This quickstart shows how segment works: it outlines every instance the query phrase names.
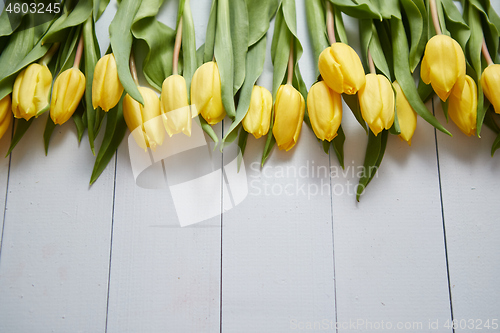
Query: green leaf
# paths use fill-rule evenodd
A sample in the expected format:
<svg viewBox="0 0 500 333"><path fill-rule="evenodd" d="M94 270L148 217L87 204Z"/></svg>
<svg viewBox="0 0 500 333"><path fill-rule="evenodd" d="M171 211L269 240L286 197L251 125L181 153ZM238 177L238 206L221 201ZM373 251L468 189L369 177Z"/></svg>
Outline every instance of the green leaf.
<svg viewBox="0 0 500 333"><path fill-rule="evenodd" d="M89 126L88 127L88 134L91 151L95 155L94 141L96 136L95 127L100 127L100 123L98 126L93 125L96 123L96 110L94 110L92 102L92 87L94 71L97 62L100 56L99 46L95 38L95 28L92 16L89 16L83 27L83 33L82 33L84 44L86 85L85 96L86 113Z"/></svg>
<svg viewBox="0 0 500 333"><path fill-rule="evenodd" d="M233 68L234 68L233 89L233 97L241 87L245 79L246 59L246 55L248 51L249 39L249 21L247 7L245 0L231 0L231 5L229 6L230 20L230 29L234 63Z"/></svg>
<svg viewBox="0 0 500 333"><path fill-rule="evenodd" d="M426 45L428 31L427 33L428 26L426 8L423 0L400 0L403 7L409 24L411 40L410 55L410 67L412 74L420 62Z"/></svg>
<svg viewBox="0 0 500 333"><path fill-rule="evenodd" d="M198 67L196 56L196 45L195 30L190 5L190 0L187 0L185 3L183 13L183 30L182 45L183 67L183 75L186 81L187 91L190 92L191 82L194 73ZM189 93L188 96L189 99Z"/></svg>
<svg viewBox="0 0 500 333"><path fill-rule="evenodd" d="M341 125L336 133L338 134L331 142L338 160L339 161L339 165L344 169L344 145L346 137L342 127Z"/></svg>
<svg viewBox="0 0 500 333"><path fill-rule="evenodd" d="M452 0L440 0L443 6L444 12L445 12L446 26L449 31L451 35L462 47L465 51L465 47L470 36L470 30L463 18L460 12Z"/></svg>
<svg viewBox="0 0 500 333"><path fill-rule="evenodd" d="M222 103L228 116L234 120L235 115L234 94L234 56L231 35L231 26L230 15L229 0L218 0L217 9L217 20L214 53L220 74L221 84Z"/></svg>
<svg viewBox="0 0 500 333"><path fill-rule="evenodd" d="M352 112L358 122L365 130L368 135L368 128L362 116L359 103L358 97L357 93L356 95L349 95L344 93L342 96L345 102L348 106Z"/></svg>
<svg viewBox="0 0 500 333"><path fill-rule="evenodd" d="M399 4L399 0L371 0L372 3L377 7L378 11L383 18L385 19L389 19L389 20L393 17L400 19L401 19L401 10Z"/></svg>
<svg viewBox="0 0 500 333"><path fill-rule="evenodd" d="M248 45L249 47L261 40L262 37L268 32L270 25L270 21L276 12L281 0L254 1L256 0L246 0L246 4L248 13L249 29L249 36ZM310 0L306 1L306 7L308 2L312 1Z"/></svg>
<svg viewBox="0 0 500 333"><path fill-rule="evenodd" d="M495 133L497 134L500 133L500 128L496 122L494 118L496 115L496 113L492 110L491 106L486 113L484 121L484 124L489 128Z"/></svg>
<svg viewBox="0 0 500 333"><path fill-rule="evenodd" d="M214 142L216 147L219 141L217 135L211 126L206 121L202 116L198 116L198 119L202 128L209 136Z"/></svg>
<svg viewBox="0 0 500 333"><path fill-rule="evenodd" d="M436 128L446 134L451 135L438 121L426 107L419 95L413 78L410 71L409 58L408 43L406 37L406 33L402 21L394 18L391 21L392 34L394 58L394 66L395 76L403 91L408 101L416 113Z"/></svg>
<svg viewBox="0 0 500 333"><path fill-rule="evenodd" d="M243 160L243 156L245 151L248 137L248 134L242 126L241 128L238 142L238 146L240 150L240 154L238 154L237 161L237 171L239 172L241 164Z"/></svg>
<svg viewBox="0 0 500 333"><path fill-rule="evenodd" d="M329 0L343 12L350 16L355 17L359 19L377 19L382 20L382 16L377 7L369 0Z"/></svg>
<svg viewBox="0 0 500 333"><path fill-rule="evenodd" d="M319 76L318 61L320 55L326 48L330 46L328 41L325 18L326 14L322 4L323 0L307 0L306 3L306 14L309 34L313 50L314 57L316 69L316 76Z"/></svg>
<svg viewBox="0 0 500 333"><path fill-rule="evenodd" d="M204 59L203 64L212 60L214 56L215 39L217 24L217 4L218 0L213 0L209 16L206 33L204 52Z"/></svg>
<svg viewBox="0 0 500 333"><path fill-rule="evenodd" d="M335 28L336 40L346 44L348 44L348 40L343 20L342 13L339 9L335 8L334 7L335 20L334 25L335 23Z"/></svg>
<svg viewBox="0 0 500 333"><path fill-rule="evenodd" d="M65 39L68 33L67 29L79 25L83 23L88 19L92 12L93 8L92 1L78 1L78 2L74 9L69 12L63 14L56 20L47 33L43 38L43 43L53 43L61 41Z"/></svg>
<svg viewBox="0 0 500 333"><path fill-rule="evenodd" d="M77 46L81 33L81 26L77 26L70 29L67 40L61 43L62 47L60 47L56 66L59 70L60 73L72 67L73 65L76 54Z"/></svg>
<svg viewBox="0 0 500 333"><path fill-rule="evenodd" d="M106 128L103 141L99 149L90 180L90 186L94 183L102 173L114 155L125 135L127 128L123 115L123 103L124 93L119 103L119 104L112 109L107 114Z"/></svg>
<svg viewBox="0 0 500 333"><path fill-rule="evenodd" d="M22 118L18 119L16 119L16 125L15 130L10 146L6 155L6 157L10 154L15 147L24 135L32 123L35 118L34 117L27 121Z"/></svg>
<svg viewBox="0 0 500 333"><path fill-rule="evenodd" d="M111 46L113 50L117 65L117 68L120 81L125 90L130 96L143 105L144 101L132 77L129 67L129 62L133 39L131 29L134 18L142 2L141 0L122 0L117 10L116 14L109 27L110 38Z"/></svg>
<svg viewBox="0 0 500 333"><path fill-rule="evenodd" d="M381 45L378 33L372 20L359 20L360 26L359 30L360 32L361 47L362 49L366 68L368 68L368 51L369 51L376 67L378 69L392 82L391 73Z"/></svg>
<svg viewBox="0 0 500 333"><path fill-rule="evenodd" d="M387 143L388 135L388 131L384 130L376 137L370 130L368 141L365 157L362 177L360 178L359 183L357 189L357 193L356 198L359 203L360 197L368 185L375 176L382 161L385 151Z"/></svg>
<svg viewBox="0 0 500 333"><path fill-rule="evenodd" d="M247 74L243 85L240 92L238 107L236 111L236 116L227 133L222 142L226 142L227 138L238 126L246 115L250 104L253 87L263 71L266 53L266 35L259 42L250 47L249 51L247 54L247 68L246 70Z"/></svg>
<svg viewBox="0 0 500 333"><path fill-rule="evenodd" d="M48 151L50 139L52 134L56 127L56 125L52 120L52 119L49 114L49 117L48 115L47 120L43 136L44 138L45 155L47 156L48 155Z"/></svg>
<svg viewBox="0 0 500 333"><path fill-rule="evenodd" d="M84 119L86 119L85 110L83 106L83 103L80 103L77 109L73 115L72 118L75 124L77 131L78 139L79 143L80 143L83 136L84 132L87 127L87 122L85 121L84 123ZM48 147L46 145L46 152L47 154L47 149Z"/></svg>

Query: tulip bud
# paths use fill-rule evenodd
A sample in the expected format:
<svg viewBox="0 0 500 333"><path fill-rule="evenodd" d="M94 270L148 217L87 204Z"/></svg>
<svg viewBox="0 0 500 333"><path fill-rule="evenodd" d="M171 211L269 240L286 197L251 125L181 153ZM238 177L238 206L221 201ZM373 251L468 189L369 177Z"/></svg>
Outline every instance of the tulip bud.
<svg viewBox="0 0 500 333"><path fill-rule="evenodd" d="M116 106L120 100L124 89L119 79L116 62L115 58L113 54L107 54L100 59L95 66L92 87L92 100L93 108L101 107L106 112Z"/></svg>
<svg viewBox="0 0 500 333"><path fill-rule="evenodd" d="M396 80L393 84L393 86L396 91L396 109L399 125L401 132L399 136L402 140L406 141L411 147L411 140L416 128L417 122L417 115L409 103L400 86Z"/></svg>
<svg viewBox="0 0 500 333"><path fill-rule="evenodd" d="M160 101L157 95L152 89L144 87L138 87L139 91L144 99L144 105L142 105L135 100L128 94L124 97L123 104L123 113L125 121L127 125L138 145L146 151L148 146L154 150L158 146L163 144L165 132L161 115L160 106Z"/></svg>
<svg viewBox="0 0 500 333"><path fill-rule="evenodd" d="M377 135L384 129L390 129L394 121L395 113L395 106L394 93L392 89L391 83L384 75L370 74L366 74L366 85L360 90L358 95L359 97L360 107L363 119L365 120L374 134Z"/></svg>
<svg viewBox="0 0 500 333"><path fill-rule="evenodd" d="M9 94L2 99L0 101L0 138L2 138L5 133L10 125L11 121L12 121L11 104L11 98Z"/></svg>
<svg viewBox="0 0 500 333"><path fill-rule="evenodd" d="M13 86L12 105L12 112L16 118L23 118L27 120L37 116L45 111L49 106L50 93L52 82L52 75L47 66L34 63L23 70L17 77Z"/></svg>
<svg viewBox="0 0 500 333"><path fill-rule="evenodd" d="M171 75L165 79L162 86L161 99L161 111L165 128L169 136L182 132L188 136L191 136L192 114L189 105L185 78L179 75Z"/></svg>
<svg viewBox="0 0 500 333"><path fill-rule="evenodd" d="M196 107L198 111L207 122L212 125L216 124L224 118L226 114L222 101L221 94L221 83L220 76L217 64L212 61L204 64L196 70L192 79L191 90L191 96L192 102Z"/></svg>
<svg viewBox="0 0 500 333"><path fill-rule="evenodd" d="M257 139L267 134L269 130L272 107L272 95L266 88L255 85L252 91L250 105L247 113L242 122L245 131L254 135Z"/></svg>
<svg viewBox="0 0 500 333"><path fill-rule="evenodd" d="M465 82L465 78L466 66L464 54L460 46L455 40L448 36L444 35L436 35L429 40L426 46L424 55L421 66L421 77L424 83L431 84L434 90L441 100L446 101L452 92L457 97L462 96L462 92Z"/></svg>
<svg viewBox="0 0 500 333"><path fill-rule="evenodd" d="M321 81L314 84L309 91L307 102L308 113L313 130L317 137L321 140L332 141L337 135L337 131L341 123L342 117L342 104L341 95L330 89L324 81Z"/></svg>
<svg viewBox="0 0 500 333"><path fill-rule="evenodd" d="M84 74L77 68L69 68L58 76L54 84L50 108L50 116L55 124L62 125L73 115L84 93L86 80Z"/></svg>
<svg viewBox="0 0 500 333"><path fill-rule="evenodd" d="M496 113L500 113L500 64L495 64L489 66L484 70L480 80L481 85L485 95L494 107Z"/></svg>
<svg viewBox="0 0 500 333"><path fill-rule="evenodd" d="M465 80L465 85L462 94L459 98L453 94L450 97L448 107L448 114L454 123L459 127L462 132L468 136L474 135L476 131L477 109L477 86L474 80L470 76L466 75Z"/></svg>
<svg viewBox="0 0 500 333"><path fill-rule="evenodd" d="M349 45L342 43L334 43L320 54L318 65L321 75L328 86L334 91L339 94L345 93L351 95L356 94L365 84L365 73L358 55Z"/></svg>
<svg viewBox="0 0 500 333"><path fill-rule="evenodd" d="M300 133L305 111L305 102L302 94L289 84L279 86L275 102L273 134L280 150L284 149L287 151L291 149L297 143Z"/></svg>

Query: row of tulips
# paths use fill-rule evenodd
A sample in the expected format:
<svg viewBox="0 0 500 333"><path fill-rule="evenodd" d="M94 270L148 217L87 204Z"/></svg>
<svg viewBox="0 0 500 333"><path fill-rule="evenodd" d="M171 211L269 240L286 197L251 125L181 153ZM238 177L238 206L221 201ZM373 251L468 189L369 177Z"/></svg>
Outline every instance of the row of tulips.
<svg viewBox="0 0 500 333"><path fill-rule="evenodd" d="M402 21L401 9L396 13L360 5L355 2L332 0L309 0L307 9L318 10L324 23L323 31L311 31L315 24L308 16L315 52L321 48L317 55L319 80L306 92L296 61L302 52L292 21L283 13L295 9L295 0L260 0L268 6L271 18L277 10L272 55L275 68L273 92L255 84L259 74L258 68L248 87L244 78L237 89L236 58L230 58L231 67L217 48L217 34L228 36L218 25L229 26L236 22L209 24L203 62L199 63L190 74L188 66L193 57L183 36L183 26L191 41L195 31L190 26L189 0L179 2L179 14L172 51L170 69L161 83L152 79L152 72L145 73L148 82L161 89L160 98L153 89L139 85L133 55L124 74L122 50L112 33L110 52L96 62L94 68L84 67L88 77L91 69L91 109L108 113L122 111L124 120L140 147L155 149L164 142L166 133L170 136L181 133L190 137L193 118L200 114L203 128L214 138L210 125L214 125L228 116L234 121L227 138L233 130L239 131L239 145L244 150L247 132L257 138L268 135L263 158L264 163L275 141L279 149L290 151L298 141L304 119L328 152L331 143L343 166L342 97L346 101L362 125L370 129L370 139L379 144L378 155L370 158L380 165L388 132L396 134L410 145L419 114L440 130L447 132L415 99L417 89L408 85L408 78L420 61L421 87L430 86L445 105L447 116L467 135L479 134L484 115L480 111L488 106L480 99L482 92L496 111L500 114L500 97L496 91L500 85L500 65L495 64L486 44L483 38L482 52L486 63L484 71L472 78L464 52L464 47L445 31L444 21L436 7L436 0L427 0L419 15L422 22L426 22L425 14L433 24L429 29L429 38L421 31L422 58L414 52L415 61L402 62L410 70L402 75L396 64L398 52L396 44L403 38L403 47L409 48L405 37L396 32ZM0 135L4 134L11 122L10 109L15 118L28 121L48 110L53 124L62 125L73 116L89 86L80 67L85 37L82 33L74 53L74 66L60 72L54 83L48 66L59 45L55 43L39 62L31 64L18 73L12 88L12 102L9 94L0 100ZM340 13L344 10L350 14L370 17L371 34L377 34L377 18L385 20L393 29L393 59L385 60L388 50L382 50L378 36L364 46L365 63L347 43ZM257 51L265 42L265 28L248 47L247 63L259 58ZM125 29L133 32L133 19L144 0L135 3L128 0L121 2L119 9L135 8ZM231 4L225 0L213 3L211 15L228 15L225 11ZM421 9L424 0L390 0L398 8L413 5ZM287 51L289 56L287 66L276 61L279 50L283 62ZM248 93L248 104L242 103L245 97L235 98L239 88L242 96ZM491 25L492 29L498 38L500 26ZM228 97L228 82L236 87ZM418 41L412 41L411 50L418 50ZM179 63L180 53L184 56L184 69ZM374 175L366 175L363 188ZM491 6L487 0L489 15L493 17ZM234 54L238 41L232 40ZM395 69L386 69L391 60ZM368 142L367 159L372 152ZM353 98L359 109L352 107ZM439 0L442 7L448 0ZM257 54L250 58L251 50ZM239 108L234 111L235 101Z"/></svg>

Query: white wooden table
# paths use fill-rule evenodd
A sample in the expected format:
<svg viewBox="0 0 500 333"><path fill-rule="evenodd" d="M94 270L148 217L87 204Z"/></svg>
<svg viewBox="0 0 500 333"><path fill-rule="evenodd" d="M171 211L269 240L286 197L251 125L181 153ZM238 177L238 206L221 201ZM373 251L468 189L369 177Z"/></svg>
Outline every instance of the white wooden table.
<svg viewBox="0 0 500 333"><path fill-rule="evenodd" d="M73 124L56 128L47 158L44 153L42 137L46 116L36 121L8 159L0 159L0 203L4 212L0 230L0 333L49 332L220 332L235 333L313 331L336 332L452 332L450 320L457 320L457 332L500 332L493 323L500 321L500 204L500 156L489 157L494 134L485 127L482 139L465 137L452 123L447 125L454 138L440 134L420 118L411 147L391 135L382 167L359 204L355 201L356 167L362 165L367 136L346 109L343 123L346 134L346 175L326 174L305 177L279 174L281 169L325 168L342 172L334 155L325 155L310 129L304 126L299 143L289 154L275 149L263 170L256 168L265 141L250 138L244 158L250 193L242 203L222 215L181 229L169 190L148 190L137 186L133 178L126 139L98 181L90 188L88 183L94 160L85 137L79 147ZM299 63L308 87L316 80L305 19L304 0L297 0L299 36L306 51ZM203 42L210 0L191 0L199 45ZM102 51L108 47L107 26L117 8L113 1L98 25ZM176 1L166 1L160 19L172 26L176 16ZM346 19L351 44L357 47L356 21ZM260 84L271 88L272 65L268 60ZM11 137L8 132L0 142L0 155L5 154ZM292 195L275 194L288 185ZM435 103L440 122L445 120ZM494 6L500 13L500 3L494 0ZM265 185L272 190L265 195ZM468 328L473 319L474 329Z"/></svg>

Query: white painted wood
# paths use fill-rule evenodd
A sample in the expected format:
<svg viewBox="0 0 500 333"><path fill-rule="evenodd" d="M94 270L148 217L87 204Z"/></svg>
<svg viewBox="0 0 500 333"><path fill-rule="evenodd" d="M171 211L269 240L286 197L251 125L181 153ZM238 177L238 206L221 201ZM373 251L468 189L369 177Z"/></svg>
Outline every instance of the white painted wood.
<svg viewBox="0 0 500 333"><path fill-rule="evenodd" d="M85 135L79 147L75 127L71 121L54 131L47 158L44 152L42 136L47 114L36 120L13 152L10 173L0 265L0 332L105 332L107 290L114 175L114 163L107 168L97 182L89 189L89 181L94 159L88 146L88 139Z"/></svg>
<svg viewBox="0 0 500 333"><path fill-rule="evenodd" d="M158 165L159 175L152 176L150 184L158 189L145 189L135 185L126 139L119 150L118 155L115 208L114 218L107 332L220 332L220 294L221 244L220 215L204 222L181 229L171 192L165 183L161 164ZM191 1L197 37L204 36L211 2L203 1ZM176 176L168 178L172 183L179 183L195 177L203 167L198 160L184 168L183 180ZM162 21L172 26L175 21L177 10L177 1L166 3L159 16ZM220 212L221 206L220 182L213 194ZM213 151L217 167L220 168L222 155ZM215 127L221 137L221 125ZM196 209L197 204L194 200L192 209Z"/></svg>
<svg viewBox="0 0 500 333"><path fill-rule="evenodd" d="M0 141L0 212L5 211L5 202L7 191L8 177L9 171L10 157L4 157L6 154L10 145L11 138L12 134L12 123L10 127L6 132ZM1 253L2 235L4 218L2 214L0 221L2 221L0 224L0 255Z"/></svg>
<svg viewBox="0 0 500 333"><path fill-rule="evenodd" d="M239 206L224 213L223 219L222 288L222 332L287 332L311 325L323 324L322 331L335 333L334 322L335 314L331 206L329 168L329 160L311 130L304 124L298 144L289 152L279 151L276 146L262 170L259 165L266 138L249 138L244 158L248 179L249 195ZM304 1L297 1L299 35L304 47L308 50ZM306 54L300 62L308 87L315 81L311 54ZM270 89L272 80L272 67L269 54L262 79L258 82ZM232 157L229 151L224 154L226 164ZM268 32L268 53L270 49L272 34Z"/></svg>
<svg viewBox="0 0 500 333"><path fill-rule="evenodd" d="M495 134L484 125L481 139L464 135L450 119L448 127L453 134L453 138L438 134L439 159L448 255L454 319L458 321L457 332L471 332L481 328L486 331L490 331L483 325L489 320L490 327L493 319L500 320L500 268L498 264L500 257L500 248L498 244L500 229L498 218L500 211L497 201L497 195L500 184L500 157L497 153L494 157L490 157L491 145L495 138ZM436 113L441 121L445 122L440 103L436 102Z"/></svg>

